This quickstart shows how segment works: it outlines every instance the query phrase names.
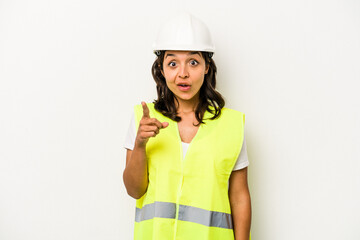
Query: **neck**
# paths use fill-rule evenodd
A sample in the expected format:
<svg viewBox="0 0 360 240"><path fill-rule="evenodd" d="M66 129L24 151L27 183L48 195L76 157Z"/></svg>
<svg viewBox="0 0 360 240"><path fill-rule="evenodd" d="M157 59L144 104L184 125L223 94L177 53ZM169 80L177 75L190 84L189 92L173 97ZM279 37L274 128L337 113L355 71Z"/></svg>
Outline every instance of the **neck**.
<svg viewBox="0 0 360 240"><path fill-rule="evenodd" d="M177 112L180 113L188 113L195 112L195 110L199 102L199 101L198 97L197 99L185 100L178 99L179 104L175 99L175 103L177 108Z"/></svg>

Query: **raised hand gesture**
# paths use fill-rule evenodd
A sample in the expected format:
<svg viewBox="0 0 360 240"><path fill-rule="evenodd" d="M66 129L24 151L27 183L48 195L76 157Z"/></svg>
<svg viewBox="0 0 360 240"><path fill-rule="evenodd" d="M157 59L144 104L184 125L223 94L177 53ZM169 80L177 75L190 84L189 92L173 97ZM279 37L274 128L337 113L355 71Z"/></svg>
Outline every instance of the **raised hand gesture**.
<svg viewBox="0 0 360 240"><path fill-rule="evenodd" d="M156 137L156 136L162 128L166 128L169 124L168 122L164 122L162 123L158 120L155 118L150 118L149 111L149 110L145 102L142 102L143 114L142 118L140 121L138 130L136 138L136 143L138 146L145 147L150 137Z"/></svg>

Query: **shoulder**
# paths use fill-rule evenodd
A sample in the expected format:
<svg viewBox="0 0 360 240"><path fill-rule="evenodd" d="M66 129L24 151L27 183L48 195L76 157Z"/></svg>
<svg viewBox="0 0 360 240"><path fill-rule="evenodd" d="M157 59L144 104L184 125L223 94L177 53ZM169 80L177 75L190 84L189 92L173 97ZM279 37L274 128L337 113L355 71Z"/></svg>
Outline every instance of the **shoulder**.
<svg viewBox="0 0 360 240"><path fill-rule="evenodd" d="M223 115L227 117L245 118L245 114L244 113L234 109L224 107L224 108L221 109L221 115Z"/></svg>
<svg viewBox="0 0 360 240"><path fill-rule="evenodd" d="M224 107L221 111L220 119L222 119L222 122L233 126L235 125L239 126L244 127L245 123L245 115L244 113L237 110Z"/></svg>
<svg viewBox="0 0 360 240"><path fill-rule="evenodd" d="M214 107L210 105L209 108L209 110L205 112L203 119L205 122L214 121L218 121L222 122L227 121L239 121L237 122L244 120L245 116L244 118L245 114L244 113L233 109L227 108L225 107L221 108L221 113L215 119L211 120L211 118L213 118L215 114L215 109Z"/></svg>
<svg viewBox="0 0 360 240"><path fill-rule="evenodd" d="M243 112L233 109L225 107L223 107L222 110L222 112L228 112L232 114L245 114Z"/></svg>

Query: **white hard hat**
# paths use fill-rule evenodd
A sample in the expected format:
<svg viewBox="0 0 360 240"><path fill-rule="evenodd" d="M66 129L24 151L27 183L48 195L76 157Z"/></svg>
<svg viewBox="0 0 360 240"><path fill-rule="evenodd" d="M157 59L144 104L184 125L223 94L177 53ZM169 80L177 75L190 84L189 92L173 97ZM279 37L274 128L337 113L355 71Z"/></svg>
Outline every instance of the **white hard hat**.
<svg viewBox="0 0 360 240"><path fill-rule="evenodd" d="M188 13L183 13L171 19L165 23L162 27L159 32L156 40L153 45L153 49L154 53L163 50L173 50L196 51L203 51L207 52L214 53L215 49L210 33L209 29L207 27L202 21Z"/></svg>

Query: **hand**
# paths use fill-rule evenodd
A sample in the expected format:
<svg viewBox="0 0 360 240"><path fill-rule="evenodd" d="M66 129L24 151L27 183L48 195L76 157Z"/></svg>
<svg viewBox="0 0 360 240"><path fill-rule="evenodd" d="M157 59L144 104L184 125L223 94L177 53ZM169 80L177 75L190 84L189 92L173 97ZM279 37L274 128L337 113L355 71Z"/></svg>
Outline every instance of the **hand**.
<svg viewBox="0 0 360 240"><path fill-rule="evenodd" d="M155 118L150 118L149 111L149 110L145 102L142 102L143 114L142 118L140 121L138 130L136 138L136 143L138 146L145 147L150 137L154 137L159 133L160 129L165 128L170 124L166 122L161 123L160 121Z"/></svg>

